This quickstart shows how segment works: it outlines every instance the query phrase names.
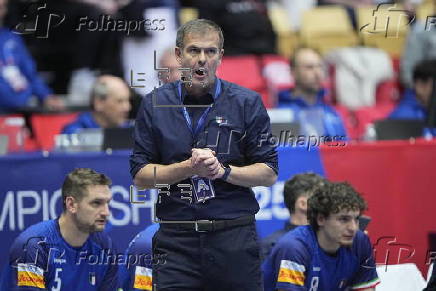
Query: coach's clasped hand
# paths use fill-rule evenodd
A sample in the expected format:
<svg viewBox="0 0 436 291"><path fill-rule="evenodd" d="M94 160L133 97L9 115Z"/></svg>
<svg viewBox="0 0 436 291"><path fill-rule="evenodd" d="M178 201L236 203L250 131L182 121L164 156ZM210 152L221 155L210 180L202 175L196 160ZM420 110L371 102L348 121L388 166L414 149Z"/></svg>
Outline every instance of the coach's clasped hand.
<svg viewBox="0 0 436 291"><path fill-rule="evenodd" d="M204 177L212 180L220 178L224 175L224 169L221 164L218 160L214 151L208 148L193 148L192 151L191 162L191 166L193 170L194 175L198 175L200 177Z"/></svg>

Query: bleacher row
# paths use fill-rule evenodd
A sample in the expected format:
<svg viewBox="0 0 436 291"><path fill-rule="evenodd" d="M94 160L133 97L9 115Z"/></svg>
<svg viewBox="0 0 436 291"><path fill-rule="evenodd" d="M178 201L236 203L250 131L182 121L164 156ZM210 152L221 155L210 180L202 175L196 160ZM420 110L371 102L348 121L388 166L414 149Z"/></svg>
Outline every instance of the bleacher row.
<svg viewBox="0 0 436 291"><path fill-rule="evenodd" d="M268 8L268 13L275 31L278 37L277 44L279 54L287 58L291 56L297 46L309 46L317 49L324 54L333 49L341 47L350 47L359 45L380 48L396 58L401 55L406 37L410 29L410 21L403 6L398 4L385 4L378 6L359 7L355 10L357 21L358 31L354 30L346 11L343 7L334 5L315 7L303 12L301 19L301 29L293 30L289 17L284 8L277 6ZM428 18L436 14L436 3L431 0L424 0L417 8L412 20L426 22ZM194 8L182 8L180 12L181 24L198 17L198 11Z"/></svg>
<svg viewBox="0 0 436 291"><path fill-rule="evenodd" d="M317 7L304 12L302 16L302 23L300 31L292 31L291 26L284 10L276 7L269 10L269 14L278 37L278 47L279 55L249 55L224 57L221 65L218 69L218 76L222 78L258 92L262 97L264 103L267 108L275 108L278 91L293 88L294 84L290 69L289 58L296 47L302 45L315 48L324 54L335 48L350 47L361 45L380 48L388 53L391 57L394 74L394 78L378 84L376 92L376 106L359 108L352 110L340 104L335 97L335 67L331 65L328 69L328 77L324 85L330 92L326 102L336 108L343 120L349 137L353 140L361 139L368 125L376 120L385 118L394 107L400 96L402 89L399 80L399 69L400 57L409 28L408 22L405 18L401 5L397 5L387 9L373 7L359 8L356 14L360 31L356 32L353 28L344 8L336 6L327 6ZM52 150L54 146L54 136L60 133L62 127L76 117L78 113L52 113L48 114L33 114L25 121L24 115L4 115L0 117L0 135L5 135L9 137L8 152L27 150ZM435 11L436 5L433 1L424 1L418 9L416 15L417 19L424 21ZM194 8L182 8L180 14L180 18L182 23L194 18L198 15ZM398 24L388 26L384 25L387 19L392 23ZM26 123L30 126L30 131L26 129ZM377 23L374 16L377 16Z"/></svg>

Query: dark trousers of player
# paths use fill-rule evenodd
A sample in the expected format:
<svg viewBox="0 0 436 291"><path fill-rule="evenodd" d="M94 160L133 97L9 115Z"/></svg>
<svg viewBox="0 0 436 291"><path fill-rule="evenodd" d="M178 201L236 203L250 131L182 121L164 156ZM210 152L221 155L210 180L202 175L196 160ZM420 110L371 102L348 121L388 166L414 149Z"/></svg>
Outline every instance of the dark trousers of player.
<svg viewBox="0 0 436 291"><path fill-rule="evenodd" d="M181 230L166 224L161 224L160 228L153 238L153 253L162 255L166 258L153 266L153 291L255 291L263 291L259 244L255 224L243 225L217 231L203 232L196 232L192 230Z"/></svg>

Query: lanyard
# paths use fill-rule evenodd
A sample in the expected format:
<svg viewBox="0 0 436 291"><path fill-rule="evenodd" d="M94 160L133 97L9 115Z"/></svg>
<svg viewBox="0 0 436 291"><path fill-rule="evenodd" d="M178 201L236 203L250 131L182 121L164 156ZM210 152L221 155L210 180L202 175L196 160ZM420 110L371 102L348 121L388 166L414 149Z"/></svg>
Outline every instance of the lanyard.
<svg viewBox="0 0 436 291"><path fill-rule="evenodd" d="M196 128L194 130L191 119L188 112L187 111L186 107L182 107L182 112L185 119L187 125L194 139L204 124L207 116L211 109L211 106L205 110L198 121ZM221 90L221 83L220 79L216 79L217 85L216 83L215 93L213 97L214 101L215 102L218 98L220 94ZM181 82L179 82L178 87L178 91L180 99L183 105Z"/></svg>

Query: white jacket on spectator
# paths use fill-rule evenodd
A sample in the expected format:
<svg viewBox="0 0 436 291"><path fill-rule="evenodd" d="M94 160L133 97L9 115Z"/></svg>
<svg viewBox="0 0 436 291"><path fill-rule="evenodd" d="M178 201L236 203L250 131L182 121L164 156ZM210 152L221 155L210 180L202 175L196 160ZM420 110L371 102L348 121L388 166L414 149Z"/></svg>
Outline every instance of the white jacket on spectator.
<svg viewBox="0 0 436 291"><path fill-rule="evenodd" d="M327 62L335 66L336 70L336 91L338 103L352 109L356 109L365 106L374 106L376 103L376 88L379 83L393 78L394 74L391 60L388 54L381 50L376 48L371 48L359 47L357 48L345 48L332 51L326 57Z"/></svg>

